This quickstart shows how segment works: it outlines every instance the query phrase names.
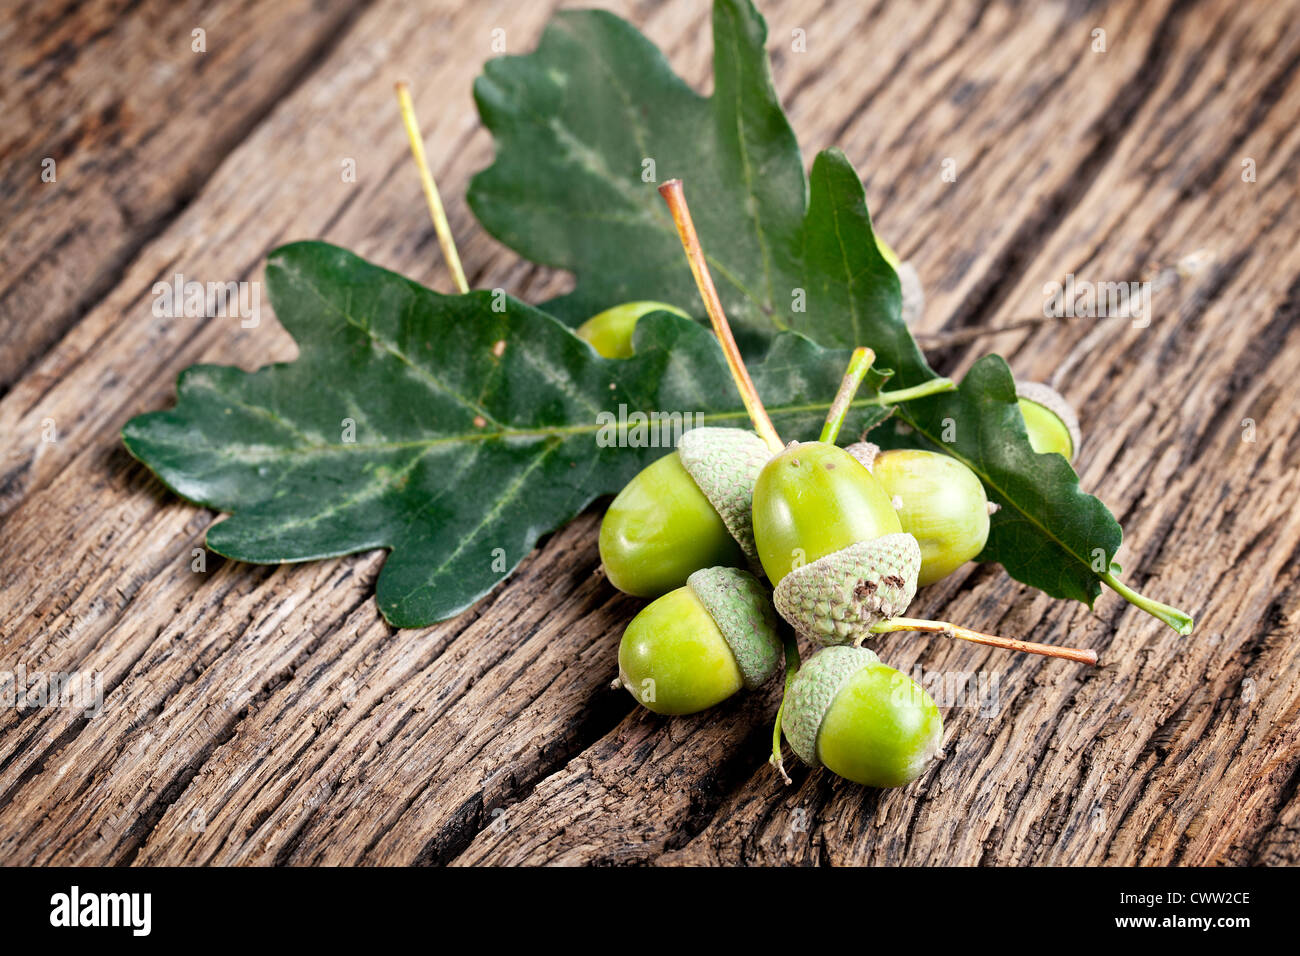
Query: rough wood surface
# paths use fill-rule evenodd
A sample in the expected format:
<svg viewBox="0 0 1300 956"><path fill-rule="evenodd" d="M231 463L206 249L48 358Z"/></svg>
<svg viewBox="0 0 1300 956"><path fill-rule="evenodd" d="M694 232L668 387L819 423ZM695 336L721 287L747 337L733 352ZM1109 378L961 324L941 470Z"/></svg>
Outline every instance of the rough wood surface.
<svg viewBox="0 0 1300 956"><path fill-rule="evenodd" d="M115 0L94 0L85 4L27 1L0 6L0 33L6 54L0 61L0 183L0 219L7 235L0 245L0 394L117 280L126 264L190 199L225 156L264 117L280 95L296 86L334 42L362 4L350 0L294 1L257 5L250 0L137 4Z"/></svg>
<svg viewBox="0 0 1300 956"><path fill-rule="evenodd" d="M0 33L22 53L0 64L9 129L0 138L5 231L0 248L0 432L0 670L102 673L104 713L91 719L70 708L0 711L0 863L1295 863L1300 861L1300 508L1300 216L1300 17L1294 4L1142 2L1091 4L765 2L776 81L806 153L838 143L864 174L876 222L927 284L926 334L1001 323L1041 311L1043 285L1071 273L1100 282L1141 278L1194 256L1199 268L1155 291L1151 327L1087 319L1025 329L932 353L953 374L990 349L1004 353L1019 376L1051 381L1081 407L1086 440L1077 468L1127 528L1121 560L1136 585L1197 615L1198 633L1185 640L1108 594L1092 612L1021 588L994 567L972 567L922 594L917 610L989 631L1098 648L1106 665L1098 670L892 634L878 648L893 667L983 678L996 694L944 707L946 760L917 784L898 792L867 791L800 768L783 788L765 762L776 687L691 719L655 719L609 688L619 630L636 607L597 576L596 511L549 538L515 575L466 616L423 631L393 631L369 597L381 554L273 569L193 557L215 515L180 503L122 450L117 431L130 415L169 403L176 373L198 360L254 367L294 355L278 325L152 316L150 286L178 271L201 280L258 279L266 251L284 240L317 236L446 289L393 102L392 81L409 79L471 282L540 300L567 280L520 262L479 230L462 201L467 178L491 158L468 93L500 27L512 53L531 48L551 3L218 5L214 17L241 45L209 61L162 58L154 47L189 37L186 13L85 4L48 27L18 11ZM711 47L707 3L611 4L649 34L687 78L707 90ZM58 184L39 183L39 159L65 149ZM169 92L204 99L202 110L163 107ZM807 53L790 50L792 29L807 31ZM340 181L345 158L356 159L358 182ZM1091 52L1095 28L1106 29L1107 52Z"/></svg>

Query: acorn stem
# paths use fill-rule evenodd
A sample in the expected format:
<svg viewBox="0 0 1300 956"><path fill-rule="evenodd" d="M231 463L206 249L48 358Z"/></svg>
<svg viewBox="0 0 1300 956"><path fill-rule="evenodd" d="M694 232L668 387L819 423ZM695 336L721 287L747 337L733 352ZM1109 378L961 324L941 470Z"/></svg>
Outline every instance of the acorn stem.
<svg viewBox="0 0 1300 956"><path fill-rule="evenodd" d="M887 405L894 405L924 397L934 394L955 391L958 385L950 378L935 378L918 385L909 388L890 391L882 391L872 400L874 404Z"/></svg>
<svg viewBox="0 0 1300 956"><path fill-rule="evenodd" d="M918 631L943 635L980 644L1094 665L1098 663L1097 653L1093 650L1053 646L986 634L946 622L898 617L879 622L870 628L872 633L885 633L899 631Z"/></svg>
<svg viewBox="0 0 1300 956"><path fill-rule="evenodd" d="M1193 632L1194 621L1191 616L1180 610L1146 597L1126 585L1111 572L1101 576L1101 580L1114 590L1128 602L1138 607L1170 626L1181 636L1188 636Z"/></svg>
<svg viewBox="0 0 1300 956"><path fill-rule="evenodd" d="M755 430L775 454L782 451L784 446L758 394L742 358L713 281L685 198L681 181L674 179L663 184L658 189L668 206L686 254L687 259L714 331L722 347L727 363Z"/></svg>
<svg viewBox="0 0 1300 956"><path fill-rule="evenodd" d="M790 688L799 669L801 661L796 639L793 634L787 633L784 640L786 663L786 673L781 701L774 722L772 755L769 762L777 769L785 784L791 784L792 780L785 771L781 752L782 720L785 704L790 692Z"/></svg>
<svg viewBox="0 0 1300 956"><path fill-rule="evenodd" d="M834 445L853 400L865 376L869 370L875 358L874 350L864 346L856 348L852 354L844 376L828 412L819 441Z"/></svg>
<svg viewBox="0 0 1300 956"><path fill-rule="evenodd" d="M466 295L470 290L446 216L437 185L429 169L421 135L415 115L408 85L403 81L395 84L400 109L433 223L443 255L459 293Z"/></svg>

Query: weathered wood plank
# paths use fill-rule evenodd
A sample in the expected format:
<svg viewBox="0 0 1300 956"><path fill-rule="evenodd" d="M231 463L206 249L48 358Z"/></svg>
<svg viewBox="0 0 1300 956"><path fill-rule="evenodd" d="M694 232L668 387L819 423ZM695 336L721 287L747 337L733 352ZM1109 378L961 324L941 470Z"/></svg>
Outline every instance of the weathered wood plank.
<svg viewBox="0 0 1300 956"><path fill-rule="evenodd" d="M765 2L780 87L806 151L839 142L869 178L869 194L886 235L919 264L931 298L926 328L993 321L1040 310L1042 283L1070 271L1108 281L1208 248L1216 266L1155 298L1161 314L1147 331L1079 323L1003 337L944 359L955 370L990 345L1006 352L1020 375L1049 377L1086 408L1083 474L1126 522L1134 581L1203 615L1198 636L1182 642L1108 596L1096 615L1019 589L994 569L973 569L927 592L917 609L992 630L1099 647L1109 662L1100 672L893 636L881 649L892 665L998 677L998 715L948 708L948 760L916 788L881 795L799 770L794 788L780 788L764 763L776 688L693 719L660 722L608 688L619 630L636 605L596 578L595 513L553 536L510 581L464 618L419 632L392 632L368 597L380 554L268 570L209 559L206 573L189 569L211 515L172 498L121 450L116 431L131 413L167 404L176 372L199 359L254 367L294 354L277 325L153 317L148 289L177 270L201 279L258 279L266 250L284 240L317 235L445 289L392 101L392 80L409 78L472 283L539 299L565 280L520 263L481 233L462 202L466 180L491 154L472 112L468 88L500 26L513 53L530 47L548 14L547 4L375 5L228 157L171 225L143 247L108 293L0 403L0 508L0 667L103 672L106 712L90 721L64 709L0 714L0 862L178 863L871 861L1296 861L1297 661L1291 645L1297 602L1297 408L1286 370L1296 368L1296 152L1295 29L1281 12L1250 16L1228 4L1114 4L1073 20L1071 9L984 4L811 4ZM682 1L626 10L692 80L708 74L707 8ZM1093 20L1110 31L1104 62L1087 52ZM1260 182L1240 184L1237 150L1260 160ZM1260 441L1240 442L1241 418L1256 418ZM943 157L958 159L958 183L939 180ZM357 159L358 183L340 182L340 161ZM808 31L808 53L788 48L792 29ZM40 441L45 419L56 422L58 441ZM1210 599L1222 579L1242 586ZM861 50L884 58L864 71Z"/></svg>
<svg viewBox="0 0 1300 956"><path fill-rule="evenodd" d="M0 218L7 234L0 244L0 394L115 282L130 259L196 191L229 150L273 105L278 95L298 82L342 33L361 4L355 0L259 4L246 0L222 0L218 3L130 2L119 0L53 4L33 0L0 7L0 31L7 53L0 61L0 181ZM54 181L42 178L51 160Z"/></svg>

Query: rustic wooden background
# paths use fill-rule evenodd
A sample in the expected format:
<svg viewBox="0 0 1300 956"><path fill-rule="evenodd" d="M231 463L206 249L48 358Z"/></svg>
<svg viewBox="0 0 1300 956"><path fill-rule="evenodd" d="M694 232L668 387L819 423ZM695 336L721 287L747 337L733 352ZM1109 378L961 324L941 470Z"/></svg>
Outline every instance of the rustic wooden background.
<svg viewBox="0 0 1300 956"><path fill-rule="evenodd" d="M940 369L957 375L982 352L1001 351L1019 376L1050 381L1083 409L1082 481L1109 504L1128 532L1121 558L1134 585L1196 614L1198 631L1186 640L1107 593L1094 612L1020 588L996 567L972 567L922 594L915 611L1010 635L1097 648L1100 669L894 634L879 649L896 668L981 673L999 684L996 712L946 707L946 761L907 790L872 792L802 768L783 787L765 762L777 687L690 719L656 719L609 687L620 629L637 607L598 577L597 509L550 537L511 580L463 617L423 631L394 631L377 614L371 591L382 553L275 569L191 558L216 515L181 503L124 452L118 430L131 415L170 404L178 371L200 360L253 368L294 355L294 345L270 317L251 330L230 319L155 319L150 286L179 272L198 280L259 280L267 250L289 239L320 237L447 290L393 97L394 80L409 79L471 282L539 301L567 281L521 262L477 227L463 199L467 178L490 161L491 143L472 110L471 84L501 27L511 53L531 49L554 4L215 0L209 3L31 0L0 6L0 671L102 673L106 709L95 719L66 708L0 711L0 863L963 863L1294 863L1300 860L1300 507L1300 10L1292 3L1160 0L1090 3L764 1L777 84L806 153L839 144L863 173L880 230L918 268L930 298L922 322ZM1043 284L1071 273L1100 282L1171 274L1184 273L1155 292L1152 326L1082 319L961 342L961 332L1040 312ZM710 89L709 5L702 0L611 4L646 31L688 80ZM206 30L207 53L191 53L191 30ZM57 182L40 181L43 158L56 159ZM358 183L340 181L345 158L356 159ZM807 53L791 51L793 29L806 30ZM940 178L944 159L956 160L957 183ZM1106 52L1092 52L1094 29L1106 30Z"/></svg>

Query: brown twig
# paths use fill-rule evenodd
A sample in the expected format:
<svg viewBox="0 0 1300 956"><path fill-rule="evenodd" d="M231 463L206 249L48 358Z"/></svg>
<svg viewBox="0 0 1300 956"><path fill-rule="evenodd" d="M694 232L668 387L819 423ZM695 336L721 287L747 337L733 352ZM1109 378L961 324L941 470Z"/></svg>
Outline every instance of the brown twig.
<svg viewBox="0 0 1300 956"><path fill-rule="evenodd" d="M870 629L875 633L886 633L898 631L917 631L938 634L979 644L1074 661L1095 666L1099 662L1095 650L1053 646L986 634L946 622L913 619L900 617L880 622Z"/></svg>
<svg viewBox="0 0 1300 956"><path fill-rule="evenodd" d="M714 331L722 346L726 360L756 432L774 452L780 452L784 446L761 400L745 366L706 263L705 257L685 197L681 181L673 179L658 187L669 208Z"/></svg>

